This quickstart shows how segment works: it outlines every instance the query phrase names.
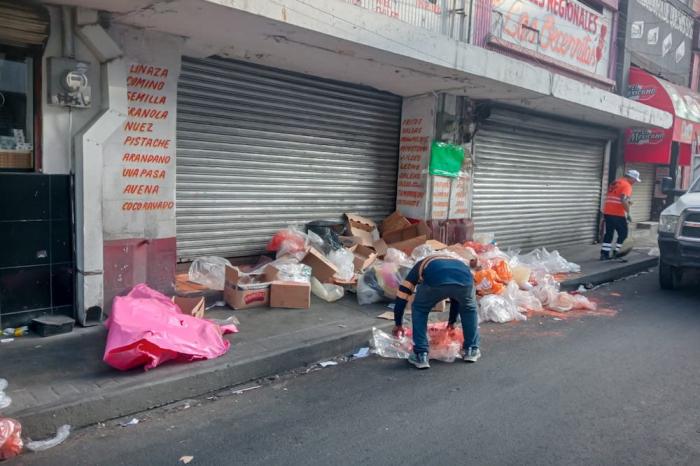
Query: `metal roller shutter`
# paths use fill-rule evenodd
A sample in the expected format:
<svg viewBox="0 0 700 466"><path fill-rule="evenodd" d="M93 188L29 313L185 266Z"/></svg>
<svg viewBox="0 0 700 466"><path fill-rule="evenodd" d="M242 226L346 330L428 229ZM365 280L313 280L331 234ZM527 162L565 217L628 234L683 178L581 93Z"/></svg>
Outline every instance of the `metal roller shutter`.
<svg viewBox="0 0 700 466"><path fill-rule="evenodd" d="M603 167L606 144L604 139L581 139L582 128L557 122L546 125L544 120L509 112L505 115L496 113L480 128L475 141L475 157L473 199L473 218L476 232L493 232L500 246L528 249L539 247L555 247L564 245L593 243L597 232L597 220L600 207ZM592 131L585 133L604 136L608 133ZM557 132L538 131L547 127ZM516 126L518 119L522 124Z"/></svg>
<svg viewBox="0 0 700 466"><path fill-rule="evenodd" d="M652 202L655 185L655 164L635 163L637 164L626 164L626 169L634 169L640 172L642 183L636 183L633 188L632 203L630 211L632 218L634 222L642 222L650 220L651 216Z"/></svg>
<svg viewBox="0 0 700 466"><path fill-rule="evenodd" d="M301 224L316 219L340 219L343 212L356 212L377 219L390 213L395 207L396 182L401 106L400 97L371 89L226 59L216 58L197 60L188 58L183 61L178 93L177 140L177 229L178 255L181 261L212 254L228 257L241 257L260 253L273 233L291 223Z"/></svg>

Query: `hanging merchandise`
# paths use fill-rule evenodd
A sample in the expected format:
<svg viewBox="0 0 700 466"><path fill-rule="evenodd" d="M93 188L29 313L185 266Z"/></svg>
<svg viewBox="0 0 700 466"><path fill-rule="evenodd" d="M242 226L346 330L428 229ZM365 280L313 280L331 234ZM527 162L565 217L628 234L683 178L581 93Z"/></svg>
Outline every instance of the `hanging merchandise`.
<svg viewBox="0 0 700 466"><path fill-rule="evenodd" d="M462 168L465 153L464 148L458 145L434 141L431 147L431 154L429 171L431 175L436 175L454 178L458 177Z"/></svg>

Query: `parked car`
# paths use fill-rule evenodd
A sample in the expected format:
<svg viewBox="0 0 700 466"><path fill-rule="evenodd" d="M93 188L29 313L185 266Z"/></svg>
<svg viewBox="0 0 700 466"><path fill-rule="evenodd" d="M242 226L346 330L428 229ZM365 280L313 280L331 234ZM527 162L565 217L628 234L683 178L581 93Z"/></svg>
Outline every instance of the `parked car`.
<svg viewBox="0 0 700 466"><path fill-rule="evenodd" d="M693 268L700 269L700 177L694 182L689 190L680 197L671 205L662 211L659 224L658 243L660 252L659 273L659 281L662 289L674 289L678 287L686 270ZM671 179L667 178L662 181L663 191L669 195L680 194L673 188Z"/></svg>

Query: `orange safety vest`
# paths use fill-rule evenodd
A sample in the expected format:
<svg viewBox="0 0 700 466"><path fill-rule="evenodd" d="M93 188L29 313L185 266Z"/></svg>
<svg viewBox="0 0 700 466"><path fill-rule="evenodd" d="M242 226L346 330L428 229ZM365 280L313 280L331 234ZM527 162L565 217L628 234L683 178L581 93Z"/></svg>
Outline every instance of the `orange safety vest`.
<svg viewBox="0 0 700 466"><path fill-rule="evenodd" d="M632 195L632 185L626 178L620 178L611 183L608 189L606 197L603 211L605 215L625 217L626 213L622 200L623 195L629 199Z"/></svg>

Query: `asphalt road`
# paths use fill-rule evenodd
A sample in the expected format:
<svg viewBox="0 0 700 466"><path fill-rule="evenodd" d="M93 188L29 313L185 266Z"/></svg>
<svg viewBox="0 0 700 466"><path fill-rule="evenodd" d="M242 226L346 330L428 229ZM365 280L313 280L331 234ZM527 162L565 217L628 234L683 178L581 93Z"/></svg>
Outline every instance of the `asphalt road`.
<svg viewBox="0 0 700 466"><path fill-rule="evenodd" d="M191 456L191 465L265 464L343 465L350 464L405 465L463 464L475 465L662 464L700 465L700 287L697 283L677 292L660 292L654 272L604 287L592 293L604 308L618 310L592 315L574 315L560 321L546 314L523 323L482 325L483 359L475 365L434 363L430 371L415 371L402 361L372 357L296 376L284 376L251 391L189 402L139 415L140 424L121 428L114 421L75 433L65 444L48 451L15 458L9 465L178 465Z"/></svg>

